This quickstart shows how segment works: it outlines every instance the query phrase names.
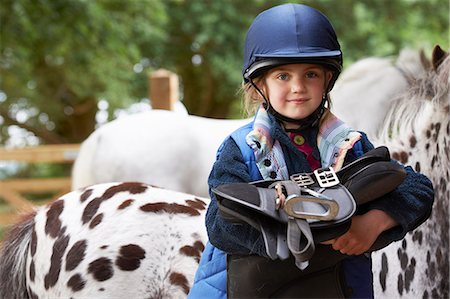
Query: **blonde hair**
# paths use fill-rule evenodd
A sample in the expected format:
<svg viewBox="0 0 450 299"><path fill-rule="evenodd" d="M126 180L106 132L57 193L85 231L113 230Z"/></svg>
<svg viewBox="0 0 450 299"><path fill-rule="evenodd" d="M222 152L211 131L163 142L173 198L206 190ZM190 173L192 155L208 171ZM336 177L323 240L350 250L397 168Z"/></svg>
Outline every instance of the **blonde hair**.
<svg viewBox="0 0 450 299"><path fill-rule="evenodd" d="M248 82L247 83L243 83L241 87L240 92L242 95L243 104L244 108L244 113L245 113L247 117L249 117L255 114L260 105L265 102L265 101L261 95L252 84L252 83ZM261 76L253 80L254 84L258 84L262 82L264 77L265 76Z"/></svg>

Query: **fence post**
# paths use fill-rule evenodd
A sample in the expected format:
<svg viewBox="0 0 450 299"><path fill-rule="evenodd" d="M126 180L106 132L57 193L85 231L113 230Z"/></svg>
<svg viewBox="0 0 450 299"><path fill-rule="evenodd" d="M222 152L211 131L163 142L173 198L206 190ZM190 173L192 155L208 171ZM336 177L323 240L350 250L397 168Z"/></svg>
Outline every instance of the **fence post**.
<svg viewBox="0 0 450 299"><path fill-rule="evenodd" d="M151 100L152 109L174 110L174 104L178 101L179 97L179 90L178 92L179 81L178 76L174 73L164 69L159 69L152 73L149 79L149 88L150 86L149 94L150 102Z"/></svg>

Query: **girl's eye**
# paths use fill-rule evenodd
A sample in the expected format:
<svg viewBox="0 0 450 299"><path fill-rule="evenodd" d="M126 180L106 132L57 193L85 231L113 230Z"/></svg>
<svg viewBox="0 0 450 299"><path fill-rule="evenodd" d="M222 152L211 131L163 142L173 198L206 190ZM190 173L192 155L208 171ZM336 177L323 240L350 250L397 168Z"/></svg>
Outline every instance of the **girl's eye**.
<svg viewBox="0 0 450 299"><path fill-rule="evenodd" d="M306 75L307 78L315 78L319 76L317 72L311 71L309 72L307 72Z"/></svg>
<svg viewBox="0 0 450 299"><path fill-rule="evenodd" d="M283 74L279 74L277 77L278 79L283 80L283 81L288 79L289 78L288 74L282 73Z"/></svg>

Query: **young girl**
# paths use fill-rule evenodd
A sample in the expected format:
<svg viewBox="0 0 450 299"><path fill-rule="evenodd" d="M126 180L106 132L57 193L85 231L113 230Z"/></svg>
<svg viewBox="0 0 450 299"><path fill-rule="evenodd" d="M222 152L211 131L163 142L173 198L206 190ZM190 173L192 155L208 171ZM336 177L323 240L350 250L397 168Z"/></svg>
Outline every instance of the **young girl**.
<svg viewBox="0 0 450 299"><path fill-rule="evenodd" d="M292 174L310 172L318 168L332 166L336 171L374 147L364 133L353 130L331 114L329 93L342 69L342 53L334 29L326 17L315 9L299 4L284 4L262 12L254 21L248 31L245 46L243 74L247 108L256 110L254 121L233 133L223 142L209 178L210 190L224 184L239 182L250 182L262 179L274 179L287 180ZM242 297L277 298L344 297L373 298L370 254L366 253L378 237L390 241L399 240L427 219L431 210L434 195L431 182L424 176L415 172L409 167L405 167L407 175L404 181L392 192L359 208L348 231L339 237L317 245L315 254L311 260L311 265L329 263L318 272L308 268L303 271L297 268L292 258L285 260L268 258L261 232L246 223L231 222L220 215L214 193L210 191L211 201L206 217L206 225L210 242L204 251L189 298L235 298ZM246 158L248 150L252 152L251 159Z"/></svg>

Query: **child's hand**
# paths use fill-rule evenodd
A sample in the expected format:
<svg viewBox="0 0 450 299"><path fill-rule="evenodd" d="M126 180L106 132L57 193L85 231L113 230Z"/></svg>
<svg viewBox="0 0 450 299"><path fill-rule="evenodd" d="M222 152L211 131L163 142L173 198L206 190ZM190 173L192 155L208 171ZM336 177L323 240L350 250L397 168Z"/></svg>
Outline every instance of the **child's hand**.
<svg viewBox="0 0 450 299"><path fill-rule="evenodd" d="M352 223L350 229L344 234L334 239L321 243L332 245L334 250L339 250L342 254L353 255L359 255L367 252L381 233L386 230L398 224L386 213L380 210L371 210L365 214L352 217Z"/></svg>

